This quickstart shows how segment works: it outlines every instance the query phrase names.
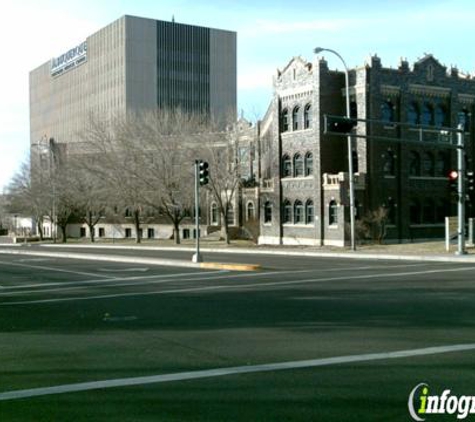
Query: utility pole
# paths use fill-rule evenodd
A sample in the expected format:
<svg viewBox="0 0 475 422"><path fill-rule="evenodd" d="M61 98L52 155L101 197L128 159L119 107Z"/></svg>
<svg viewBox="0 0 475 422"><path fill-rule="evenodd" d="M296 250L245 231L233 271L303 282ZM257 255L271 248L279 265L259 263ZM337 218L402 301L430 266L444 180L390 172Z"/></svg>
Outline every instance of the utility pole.
<svg viewBox="0 0 475 422"><path fill-rule="evenodd" d="M465 121L460 121L457 128L457 157L458 179L457 193L458 199L458 247L455 255L462 255L466 254L465 243L465 191L464 187L465 179L464 134Z"/></svg>

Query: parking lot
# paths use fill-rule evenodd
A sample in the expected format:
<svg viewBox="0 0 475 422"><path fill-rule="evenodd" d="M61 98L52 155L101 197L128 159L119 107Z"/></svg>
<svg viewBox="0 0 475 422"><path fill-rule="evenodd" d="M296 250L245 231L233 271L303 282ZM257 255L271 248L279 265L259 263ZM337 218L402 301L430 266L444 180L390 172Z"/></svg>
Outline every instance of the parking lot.
<svg viewBox="0 0 475 422"><path fill-rule="evenodd" d="M237 272L168 267L0 254L0 357L3 369L0 374L0 421L94 420L147 421L212 420L319 420L332 421L411 420L406 406L411 389L422 381L430 384L433 389L448 387L462 395L475 395L475 355L474 322L475 310L474 265L306 258L260 257L264 270L257 272ZM436 420L452 420L440 415Z"/></svg>

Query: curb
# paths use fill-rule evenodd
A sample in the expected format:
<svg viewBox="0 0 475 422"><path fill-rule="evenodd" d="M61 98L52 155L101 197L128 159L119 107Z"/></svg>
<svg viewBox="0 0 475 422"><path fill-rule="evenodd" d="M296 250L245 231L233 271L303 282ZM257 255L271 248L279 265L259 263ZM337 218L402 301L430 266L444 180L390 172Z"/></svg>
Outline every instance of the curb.
<svg viewBox="0 0 475 422"><path fill-rule="evenodd" d="M14 250L0 249L0 253L15 255L26 255L42 257L48 257L98 261L140 264L163 266L184 267L192 268L215 269L220 269L232 271L255 271L262 268L256 264L238 264L211 262L194 263L189 261L174 259L145 258L137 257L130 257L119 255L103 255L76 253L53 252L31 251L19 250L15 248Z"/></svg>
<svg viewBox="0 0 475 422"><path fill-rule="evenodd" d="M203 262L199 264L200 268L209 269L220 269L234 271L256 271L262 269L262 266L257 264L241 264L227 263L207 262Z"/></svg>

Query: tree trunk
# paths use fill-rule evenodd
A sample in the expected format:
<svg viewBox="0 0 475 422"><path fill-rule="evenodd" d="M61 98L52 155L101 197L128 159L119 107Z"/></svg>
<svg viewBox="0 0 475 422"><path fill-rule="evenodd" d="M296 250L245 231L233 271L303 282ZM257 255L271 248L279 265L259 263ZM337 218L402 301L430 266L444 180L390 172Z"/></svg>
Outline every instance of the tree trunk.
<svg viewBox="0 0 475 422"><path fill-rule="evenodd" d="M179 228L179 223L175 221L174 222L174 241L177 245L181 243Z"/></svg>
<svg viewBox="0 0 475 422"><path fill-rule="evenodd" d="M136 243L139 244L141 243L140 226L140 214L138 210L135 210L134 213L134 221L136 233Z"/></svg>
<svg viewBox="0 0 475 422"><path fill-rule="evenodd" d="M66 230L66 226L61 226L62 238L62 243L67 243Z"/></svg>
<svg viewBox="0 0 475 422"><path fill-rule="evenodd" d="M94 225L92 223L92 214L89 210L88 215L88 219L87 223L86 223L89 229L91 243L94 243L95 241Z"/></svg>
<svg viewBox="0 0 475 422"><path fill-rule="evenodd" d="M37 228L40 240L41 241L43 241L44 240L42 226L42 221L37 221Z"/></svg>

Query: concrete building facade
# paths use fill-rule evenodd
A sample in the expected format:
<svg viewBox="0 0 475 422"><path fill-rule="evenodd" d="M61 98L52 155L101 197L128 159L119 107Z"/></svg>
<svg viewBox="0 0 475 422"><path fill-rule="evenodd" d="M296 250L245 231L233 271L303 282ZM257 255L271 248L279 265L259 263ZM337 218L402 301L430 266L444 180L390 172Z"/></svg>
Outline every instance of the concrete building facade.
<svg viewBox="0 0 475 422"><path fill-rule="evenodd" d="M68 144L68 150L74 151L74 147L80 140L80 135L92 117L109 118L143 110L154 110L158 108L181 108L186 111L202 113L219 121L236 112L236 32L220 30L129 16L124 16L89 37L77 46L38 67L30 73L30 137L32 146L51 138L58 144Z"/></svg>

